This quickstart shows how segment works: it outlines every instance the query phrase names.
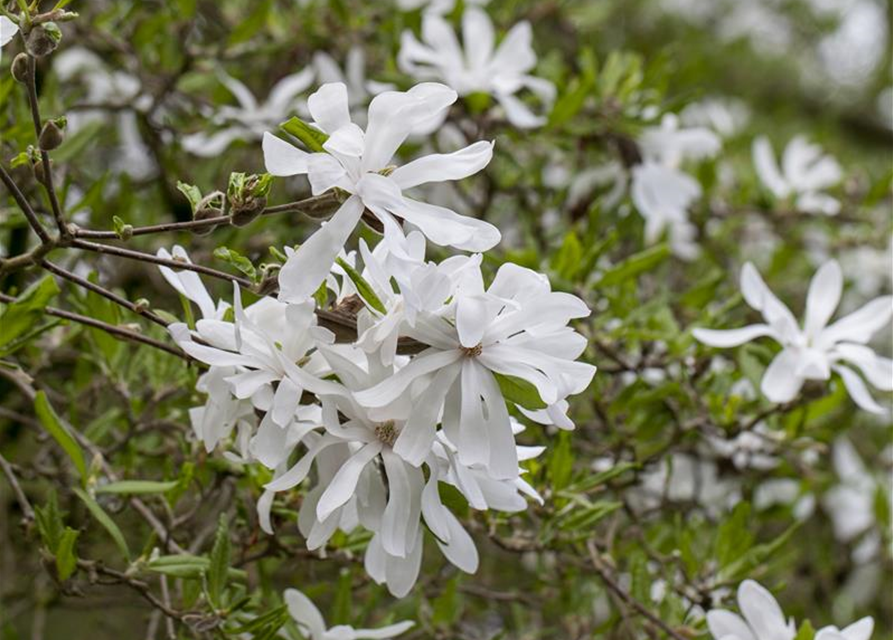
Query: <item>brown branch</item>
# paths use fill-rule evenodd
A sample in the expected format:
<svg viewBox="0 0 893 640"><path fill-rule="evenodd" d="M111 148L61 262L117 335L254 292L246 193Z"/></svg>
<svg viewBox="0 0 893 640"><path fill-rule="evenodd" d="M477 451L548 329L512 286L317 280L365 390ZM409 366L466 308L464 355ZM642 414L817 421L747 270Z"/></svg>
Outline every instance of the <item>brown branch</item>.
<svg viewBox="0 0 893 640"><path fill-rule="evenodd" d="M34 511L30 502L18 482L11 464L0 454L0 465L10 484L22 511L25 521L34 521Z"/></svg>
<svg viewBox="0 0 893 640"><path fill-rule="evenodd" d="M51 206L52 213L57 225L61 237L66 238L71 234L66 225L62 211L55 189L52 174L52 169L48 152L40 148L41 161L43 165L43 177L41 181L46 190ZM26 84L31 114L34 126L36 138L38 142L37 146L40 147L40 139L43 125L39 109L39 104L36 89L36 66L35 59L29 55L28 62L28 75Z"/></svg>
<svg viewBox="0 0 893 640"><path fill-rule="evenodd" d="M85 316L53 307L44 307L44 312L49 315L76 322L102 330L116 337L141 343L153 347L191 362L192 358L182 351L155 339ZM0 302L11 303L17 300L12 296L0 293Z"/></svg>
<svg viewBox="0 0 893 640"><path fill-rule="evenodd" d="M173 609L152 593L151 589L148 584L125 573L104 566L101 562L88 560L78 559L77 563L79 568L86 570L91 577L90 582L94 584L102 584L106 585L123 584L129 587L138 593L154 607L159 610L170 619L181 621L185 614ZM112 582L104 582L95 578L98 574L112 579Z"/></svg>
<svg viewBox="0 0 893 640"><path fill-rule="evenodd" d="M606 586L621 600L654 625L675 640L690 640L668 625L625 590L613 576L610 570L603 561L594 541L590 540L587 545L593 567Z"/></svg>
<svg viewBox="0 0 893 640"><path fill-rule="evenodd" d="M48 233L41 223L30 204L7 171L0 165L0 181L2 181L25 216L28 222L40 239L42 244L46 245L52 242Z"/></svg>

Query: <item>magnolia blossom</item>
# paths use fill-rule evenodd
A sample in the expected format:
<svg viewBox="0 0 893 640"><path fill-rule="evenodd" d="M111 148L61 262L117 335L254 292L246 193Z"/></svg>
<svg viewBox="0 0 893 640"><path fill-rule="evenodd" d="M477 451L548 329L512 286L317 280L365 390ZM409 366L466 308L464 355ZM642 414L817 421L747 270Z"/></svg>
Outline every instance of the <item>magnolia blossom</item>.
<svg viewBox="0 0 893 640"><path fill-rule="evenodd" d="M334 188L342 190L348 197L331 219L301 245L279 272L280 298L289 301L305 300L311 296L326 277L333 262L366 209L380 221L384 229L384 240L395 253L402 254L406 236L397 219L415 226L435 244L473 251L487 250L499 242L500 232L489 223L460 215L449 209L407 198L403 191L427 183L462 179L480 171L491 160L493 143L481 141L449 154L430 154L399 167L391 164L394 154L416 126L437 119L457 99L454 91L440 84L423 83L406 92L387 91L375 97L369 107L366 131L351 121L347 91L343 83L324 84L307 103L316 127L326 134L325 153L307 153L266 132L263 145L267 171L277 176L308 175L314 196Z"/></svg>
<svg viewBox="0 0 893 640"><path fill-rule="evenodd" d="M237 100L238 106L225 105L220 107L213 114L210 121L220 129L212 133L201 131L184 137L182 141L183 148L192 154L203 157L212 157L218 155L236 140L257 140L262 138L267 130L287 118L289 114L303 107L303 103L297 98L311 86L314 80L314 69L309 67L296 73L284 77L272 87L266 100L260 103L249 89L243 83L221 71L218 74L221 82Z"/></svg>
<svg viewBox="0 0 893 640"><path fill-rule="evenodd" d="M647 243L655 243L664 231L668 231L670 244L675 254L684 259L692 259L698 255L699 250L695 241L696 228L688 221L688 209L702 194L700 183L679 168L685 160L698 160L713 156L719 151L721 143L718 137L707 129L699 127L685 128L680 127L678 118L672 114L666 114L662 120L660 126L647 128L638 140L643 161L632 168L631 197L638 211L645 219L645 239Z"/></svg>
<svg viewBox="0 0 893 640"><path fill-rule="evenodd" d="M310 599L300 591L296 589L287 589L283 595L289 613L297 625L301 634L311 640L374 640L392 638L399 636L414 626L414 621L405 621L375 629L355 629L348 625L338 625L328 628L320 611Z"/></svg>
<svg viewBox="0 0 893 640"><path fill-rule="evenodd" d="M840 201L822 192L836 184L842 179L842 169L834 158L829 155L823 155L820 146L810 143L804 136L797 136L790 141L783 154L781 168L777 163L770 141L765 137L759 137L753 141L753 157L756 170L761 182L779 200L791 199L798 210L810 213L834 215L840 211Z"/></svg>
<svg viewBox="0 0 893 640"><path fill-rule="evenodd" d="M431 12L441 14L448 13L454 9L455 5L455 0L397 0L397 5L400 10L405 11L410 11L421 8L424 8L426 12ZM486 5L490 0L465 0L465 6L472 5Z"/></svg>
<svg viewBox="0 0 893 640"><path fill-rule="evenodd" d="M533 387L546 407L553 405L570 395L582 392L590 383L596 367L575 361L586 347L586 340L566 325L571 319L586 317L590 312L581 299L566 293L552 292L546 277L508 262L500 268L492 284L485 290L479 270L468 270L451 297L452 303L440 313L422 313L408 329L406 334L430 346L393 376L355 396L366 407L382 409L403 401L406 389L425 380L425 391L416 398L411 416L394 443L394 451L413 464L420 464L435 438L435 426L443 409L443 428L448 439L457 445L461 463L485 465L494 478L516 477L518 465L509 418L496 375L519 378Z"/></svg>
<svg viewBox="0 0 893 640"><path fill-rule="evenodd" d="M858 369L870 384L883 391L893 391L893 360L876 354L868 345L870 338L887 324L893 315L893 296L879 297L849 315L829 324L841 297L843 285L842 272L837 262L832 260L821 267L812 280L807 297L805 320L801 329L790 310L769 290L752 263L745 264L741 274L741 290L747 304L762 314L766 322L732 330L694 329L693 336L700 341L714 347L733 347L763 336L771 337L784 347L767 368L761 383L761 391L770 401L782 403L794 400L806 380L828 380L833 370L840 375L853 401L861 408L881 415L886 411L871 396L862 378L852 367Z"/></svg>
<svg viewBox="0 0 893 640"><path fill-rule="evenodd" d="M794 640L797 634L797 626L792 618L786 619L780 606L771 593L758 583L752 580L746 580L739 586L737 594L738 606L742 615L719 609L708 612L707 621L710 632L715 640ZM820 629L815 636L815 640L869 640L873 631L874 623L873 618L866 617L841 630L831 626Z"/></svg>
<svg viewBox="0 0 893 640"><path fill-rule="evenodd" d="M320 84L333 83L344 83L348 91L348 97L352 118L360 124L364 124L365 113L360 112L357 108L363 105L374 95L393 89L392 85L367 79L365 73L365 56L364 49L360 46L354 46L349 49L346 57L343 70L331 55L321 51L314 53L313 60L313 67L316 73L316 79Z"/></svg>
<svg viewBox="0 0 893 640"><path fill-rule="evenodd" d="M739 133L747 123L750 117L749 109L743 101L732 98L723 98L713 97L687 105L680 113L680 120L686 127L701 127L710 129L723 138L730 138Z"/></svg>
<svg viewBox="0 0 893 640"><path fill-rule="evenodd" d="M19 30L19 26L7 17L0 15L0 47L2 47L9 43Z"/></svg>
<svg viewBox="0 0 893 640"><path fill-rule="evenodd" d="M537 58L531 44L532 30L529 22L522 22L512 27L497 48L494 27L486 12L470 5L463 13L462 24L464 50L447 21L438 13L425 13L422 26L422 44L408 29L402 35L398 64L401 70L419 80L436 80L444 82L463 96L479 93L493 96L503 108L510 123L519 128L539 127L547 121L545 115L535 115L516 94L525 89L531 91L540 101L546 114L550 109L556 94L555 86L547 80L530 75L530 71L535 67Z"/></svg>

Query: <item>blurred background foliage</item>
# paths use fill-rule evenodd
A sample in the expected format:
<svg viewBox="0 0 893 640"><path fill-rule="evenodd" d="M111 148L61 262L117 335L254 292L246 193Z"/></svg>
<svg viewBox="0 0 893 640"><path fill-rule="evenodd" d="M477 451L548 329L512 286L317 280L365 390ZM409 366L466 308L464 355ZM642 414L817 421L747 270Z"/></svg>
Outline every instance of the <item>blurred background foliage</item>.
<svg viewBox="0 0 893 640"><path fill-rule="evenodd" d="M745 577L757 578L774 591L788 614L820 626L874 615L877 639L893 635L890 520L891 425L857 410L838 382L807 387L802 400L781 409L752 393L775 349L762 342L717 356L691 339L692 326L739 326L752 318L738 294L737 275L745 260L755 261L772 289L798 313L812 272L825 257L851 258L845 307L890 289L889 272L871 292L860 291L861 247L883 254L890 242L893 98L889 49L891 3L868 0L565 0L494 0L486 7L501 33L523 18L532 22L539 74L557 83L558 99L546 127L516 131L467 99L451 115L467 138L497 140L491 166L449 195L502 229L505 241L486 257L491 269L508 259L548 273L555 287L582 295L595 313L578 327L592 340L586 358L601 368L588 392L573 399L574 434L528 427L524 444L550 443L548 454L527 464L530 480L546 497L546 505L512 516L465 512L483 563L476 576L461 575L432 552L413 593L397 602L365 576L361 563L365 534L336 535L323 560L304 549L295 525L300 490L275 503L276 539L259 531L254 506L266 473L207 453L192 439L186 411L203 400L194 390L197 371L172 356L74 324L60 324L39 312L48 303L117 324L139 323L142 333L165 341L165 333L92 293L46 283L26 324L34 335L4 346L0 390L0 453L13 464L39 516L22 529L20 508L6 481L0 482L0 638L165 638L165 622L139 592L96 570L94 561L135 578L193 616L175 629L176 637L235 637L246 617L276 611L282 589L295 585L319 602L331 624L416 619L415 638L517 639L667 637L605 586L605 574L661 620L694 639L707 633L695 612L719 603ZM221 70L242 82L262 101L279 79L310 65L321 50L343 65L352 47L363 49L366 78L408 88L412 83L394 64L402 30L420 28L420 11L400 12L389 2L262 0L73 1L80 18L62 25L63 43L39 65L38 88L44 116L78 117L78 126L53 155L67 212L78 225L98 230L188 220L192 212L176 181L224 191L231 171L261 173L263 161L258 137L236 142L207 159L189 154L181 144L188 134L214 130L213 113L236 100L219 79ZM749 115L749 123L726 139L720 156L691 166L705 193L692 213L703 254L693 262L679 261L664 244L647 246L628 198L608 207L610 184L571 198L572 177L611 161L629 162L636 136L658 113L678 112L693 101L734 98ZM844 207L838 217L807 216L771 199L755 177L749 145L757 134L767 134L778 149L796 134L806 134L839 159L847 175L836 192ZM228 247L256 267L276 260L269 248L297 244L309 234L311 222L286 215L261 217L246 228L226 227L204 237L186 233L132 238L127 246L151 251L182 243L195 262L226 270L235 268L214 249ZM854 443L874 484L874 529L854 541L839 542L821 497L841 479L832 462L832 443L844 434ZM150 265L63 250L60 263L162 313L184 314L177 296ZM0 73L0 160L7 164L34 142L27 100L9 73ZM709 447L710 438L732 438L764 423L777 467L738 466ZM9 257L28 248L28 227L11 200L0 201L0 250ZM89 71L60 79L59 56L76 46L94 52L111 81ZM92 484L125 479L158 482L85 497L75 491L79 454ZM277 180L268 202L278 204L310 195L300 180ZM5 276L0 288L12 296L37 281L37 273L20 271ZM179 548L199 558L174 569L151 557ZM26 162L13 175L34 202L43 202ZM861 541L876 533L879 547L866 563L855 551ZM237 570L208 592L209 565ZM146 523L142 508L174 534L167 540ZM59 447L62 421L78 433L75 443ZM95 89L101 81L128 85L116 94ZM229 296L226 284L206 282L214 293ZM21 45L4 49L4 67ZM232 542L228 561L222 560L224 538ZM889 330L879 350L890 355ZM407 144L408 157L423 143Z"/></svg>

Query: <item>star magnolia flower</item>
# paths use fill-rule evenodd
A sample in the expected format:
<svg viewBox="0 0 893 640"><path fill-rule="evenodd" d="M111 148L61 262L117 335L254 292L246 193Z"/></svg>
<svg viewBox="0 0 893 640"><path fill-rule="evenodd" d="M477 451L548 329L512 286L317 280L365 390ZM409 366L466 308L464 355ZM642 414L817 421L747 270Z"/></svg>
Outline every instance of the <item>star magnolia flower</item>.
<svg viewBox="0 0 893 640"><path fill-rule="evenodd" d="M738 587L737 598L742 616L725 610L714 610L707 613L708 627L715 640L793 640L796 635L796 628L793 618L786 621L782 609L769 591L753 580L746 580Z"/></svg>
<svg viewBox="0 0 893 640"><path fill-rule="evenodd" d="M877 493L877 482L868 471L864 463L850 441L842 437L835 442L832 452L834 469L841 482L828 490L823 499L822 504L832 519L836 538L843 542L850 542L873 527L876 523L875 508L875 500Z"/></svg>
<svg viewBox="0 0 893 640"><path fill-rule="evenodd" d="M365 56L364 49L360 46L352 46L347 54L343 71L336 61L328 54L324 52L315 52L313 58L313 66L316 72L317 81L321 84L328 83L344 83L348 91L348 97L351 113L355 120L360 120L365 117L365 113L356 113L356 108L364 104L370 97L394 88L392 84L378 82L367 79L365 73Z"/></svg>
<svg viewBox="0 0 893 640"><path fill-rule="evenodd" d="M695 242L696 229L688 220L688 209L702 194L700 183L679 168L685 159L697 160L713 156L720 150L720 139L708 129L698 127L681 128L677 117L673 114L666 114L659 127L651 127L645 130L638 141L643 161L632 169L631 197L638 211L645 218L645 241L650 244L656 242L665 230L669 230L669 239L673 253L684 259L693 259L698 255L699 249Z"/></svg>
<svg viewBox="0 0 893 640"><path fill-rule="evenodd" d="M525 21L514 26L496 48L493 24L487 14L477 7L467 7L462 17L464 51L451 27L442 16L431 12L424 14L422 28L423 45L408 29L402 35L398 63L401 70L419 80L436 80L443 81L463 96L478 93L492 95L502 106L510 123L519 128L530 128L543 125L546 121L545 115L536 116L515 94L524 89L530 90L542 102L544 113L550 110L556 94L555 86L549 81L528 74L536 65L537 58L531 44L532 32L530 23Z"/></svg>
<svg viewBox="0 0 893 640"><path fill-rule="evenodd" d="M310 640L377 640L397 637L414 626L414 621L405 621L375 629L356 629L347 625L338 625L328 629L323 617L319 610L311 600L301 592L295 589L287 589L284 593L284 598L289 613L297 624L300 632Z"/></svg>
<svg viewBox="0 0 893 640"><path fill-rule="evenodd" d="M842 629L832 626L824 627L816 633L815 640L869 640L874 630L874 620L870 617L866 617Z"/></svg>
<svg viewBox="0 0 893 640"><path fill-rule="evenodd" d="M334 216L306 241L284 265L279 274L280 298L287 301L307 300L326 277L332 264L366 208L383 224L386 243L399 254L405 238L397 217L413 225L436 244L472 251L483 251L495 245L500 239L499 231L487 222L462 216L446 208L413 200L404 196L402 191L430 182L457 180L475 174L490 162L493 143L482 141L450 154L432 154L398 167L389 164L397 150L414 128L439 117L456 99L456 93L447 87L433 83L420 84L406 92L389 91L376 96L370 104L366 132L351 121L346 86L339 83L325 84L309 98L309 109L317 127L329 136L323 147L328 153L306 153L266 132L263 147L267 171L274 175L283 176L307 174L314 196L336 187L350 194Z"/></svg>
<svg viewBox="0 0 893 640"><path fill-rule="evenodd" d="M521 378L534 386L547 406L583 390L590 384L596 367L575 361L585 348L586 340L566 325L573 318L587 317L589 310L581 299L566 293L552 292L546 277L508 262L502 266L486 292L478 271L476 278L467 278L455 293L453 323L441 315L423 314L406 333L430 347L389 378L355 396L360 403L371 408L383 408L401 400L407 388L421 378L428 380L426 390L413 400L413 412L394 443L394 452L413 464L420 465L430 450L435 437L435 427L443 408L443 425L447 438L456 445L461 463L484 465L495 479L517 477L518 463L511 426L504 399L494 373Z"/></svg>
<svg viewBox="0 0 893 640"><path fill-rule="evenodd" d="M840 211L840 202L822 191L837 184L842 179L842 170L836 160L828 155L823 155L820 146L810 143L803 136L797 136L790 141L784 152L780 171L769 140L765 137L759 137L753 141L753 155L755 167L760 180L777 199L793 198L796 208L804 212L834 215Z"/></svg>
<svg viewBox="0 0 893 640"><path fill-rule="evenodd" d="M9 43L19 30L19 26L14 22L5 16L0 16L0 47L2 47Z"/></svg>
<svg viewBox="0 0 893 640"><path fill-rule="evenodd" d="M782 345L783 349L767 368L761 383L762 393L773 402L782 403L794 400L806 380L828 380L834 370L840 375L853 401L867 411L880 414L887 413L872 397L860 376L844 362L856 367L873 386L884 391L893 391L893 360L877 355L867 344L873 335L888 323L893 314L893 296L879 297L852 313L829 325L842 293L843 279L839 264L833 260L821 266L812 280L807 297L805 321L801 329L790 311L768 288L753 265L747 262L741 272L741 288L745 301L753 308L763 314L766 323L725 331L721 330L695 329L692 333L697 340L714 347L734 347L763 336L771 337Z"/></svg>
<svg viewBox="0 0 893 640"><path fill-rule="evenodd" d="M212 157L222 153L234 140L256 140L262 138L269 128L275 126L289 114L302 107L296 98L310 87L314 79L314 69L309 67L299 72L286 76L274 85L265 101L260 104L252 93L244 84L225 73L219 72L220 81L232 94L238 102L238 107L227 105L222 106L212 115L212 122L222 129L213 133L199 132L186 136L182 141L183 148L190 153L202 157Z"/></svg>

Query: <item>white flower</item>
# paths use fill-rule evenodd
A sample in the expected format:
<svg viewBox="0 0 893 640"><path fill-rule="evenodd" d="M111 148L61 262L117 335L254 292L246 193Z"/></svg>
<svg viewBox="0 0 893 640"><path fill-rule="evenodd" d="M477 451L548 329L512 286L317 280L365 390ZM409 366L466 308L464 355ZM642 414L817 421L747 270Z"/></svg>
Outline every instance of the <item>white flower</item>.
<svg viewBox="0 0 893 640"><path fill-rule="evenodd" d="M730 138L740 132L749 119L750 113L745 103L741 100L730 98L717 98L713 97L687 105L680 113L680 120L686 127L702 127L710 129L723 138Z"/></svg>
<svg viewBox="0 0 893 640"><path fill-rule="evenodd" d="M405 11L410 11L424 7L426 12L442 14L451 12L455 6L455 0L397 0L397 5L400 10ZM465 6L474 5L486 5L490 0L465 0Z"/></svg>
<svg viewBox="0 0 893 640"><path fill-rule="evenodd" d="M850 441L842 437L835 442L832 452L834 469L841 482L829 489L821 503L832 519L836 538L843 542L850 542L873 527L876 523L875 510L875 499L877 491L877 484L874 477L867 470L864 463Z"/></svg>
<svg viewBox="0 0 893 640"><path fill-rule="evenodd" d="M333 83L344 83L348 91L348 100L354 120L361 124L360 120L364 117L365 113L356 113L356 108L364 104L370 97L395 88L390 84L367 80L365 73L365 56L364 49L360 46L352 46L347 54L343 71L336 61L327 53L319 51L313 54L313 66L316 72L316 79L320 84Z"/></svg>
<svg viewBox="0 0 893 640"><path fill-rule="evenodd" d="M865 617L841 630L833 626L824 627L816 633L815 640L869 640L874 630L874 621L872 617Z"/></svg>
<svg viewBox="0 0 893 640"><path fill-rule="evenodd" d="M195 155L203 157L212 157L221 153L235 140L260 140L268 129L275 126L304 105L296 98L310 87L314 79L314 69L309 67L301 71L284 77L272 87L266 101L260 104L250 90L241 82L221 71L219 73L221 83L231 92L238 102L238 106L227 105L219 107L212 117L213 124L221 128L213 133L199 132L183 137L182 145L185 150Z"/></svg>
<svg viewBox="0 0 893 640"><path fill-rule="evenodd" d="M778 603L769 591L753 580L746 580L739 586L737 594L738 605L742 615L723 610L714 610L707 613L708 627L715 640L793 640L796 634L796 627L792 618L786 621L783 612Z"/></svg>
<svg viewBox="0 0 893 640"><path fill-rule="evenodd" d="M721 144L718 137L707 129L699 127L681 128L677 117L673 114L665 114L660 126L647 128L639 138L638 143L642 156L642 162L632 168L631 197L638 211L645 219L645 241L650 244L656 242L664 231L668 230L670 244L674 254L684 259L693 259L698 255L699 249L695 241L696 229L688 220L688 209L702 194L700 183L679 168L685 160L698 160L713 156L719 151Z"/></svg>
<svg viewBox="0 0 893 640"><path fill-rule="evenodd" d="M453 88L462 96L478 93L492 95L502 106L510 123L519 128L539 127L547 121L545 115L535 115L515 94L524 89L530 90L541 102L545 113L549 112L557 91L551 82L528 74L536 66L537 58L531 44L532 30L529 22L522 22L512 27L497 48L493 24L487 14L477 7L467 7L462 17L464 51L453 30L443 17L435 13L426 13L423 18L422 31L423 44L408 30L403 32L397 66L418 80L439 80Z"/></svg>
<svg viewBox="0 0 893 640"><path fill-rule="evenodd" d="M456 99L456 93L443 85L428 83L418 85L406 92L389 91L376 96L370 104L366 132L351 121L346 86L339 83L325 84L309 98L309 109L317 127L329 136L323 146L328 153L306 153L266 132L263 145L267 170L273 175L284 176L307 174L314 196L337 187L350 195L330 220L308 239L283 267L279 275L280 299L291 301L305 300L310 297L327 275L333 262L366 208L383 224L385 241L395 253L402 254L405 237L397 218L416 227L435 244L473 251L487 250L500 241L499 231L487 222L462 216L448 209L405 197L402 191L430 182L457 180L475 174L490 162L493 143L481 141L449 154L430 154L398 167L389 164L397 150L417 125L437 119Z"/></svg>
<svg viewBox="0 0 893 640"><path fill-rule="evenodd" d="M397 637L414 626L413 621L405 621L375 629L356 629L347 625L338 625L334 627L328 628L320 611L308 597L296 589L287 589L284 593L284 597L289 613L297 624L300 632L311 640L377 640Z"/></svg>
<svg viewBox="0 0 893 640"><path fill-rule="evenodd" d="M853 401L862 408L881 415L886 412L872 397L862 379L849 365L855 366L874 387L884 391L893 391L893 360L877 355L867 344L873 335L887 324L893 314L893 296L879 297L852 313L829 325L830 320L840 300L843 284L842 274L838 263L832 260L823 265L815 274L808 292L804 325L801 329L790 311L768 288L753 265L747 262L741 272L741 290L745 300L751 307L763 314L764 323L726 331L721 330L695 329L693 335L698 340L713 347L733 347L763 336L771 337L784 347L767 368L761 383L761 391L771 402L786 403L795 398L806 380L828 380L834 370L840 375Z"/></svg>
<svg viewBox="0 0 893 640"><path fill-rule="evenodd" d="M426 380L425 390L413 400L413 413L394 444L394 451L412 464L420 464L430 450L442 409L444 433L457 448L460 461L467 465L483 464L494 479L516 478L518 463L510 421L495 373L520 378L534 387L545 405L552 405L587 388L595 372L595 366L575 361L587 346L585 338L566 325L571 319L585 317L590 313L584 302L571 294L552 292L546 277L508 262L502 266L486 292L479 272L469 272L453 293L449 319L441 314L420 314L406 334L431 346L391 377L355 396L365 407L384 408L404 398L406 389L420 380Z"/></svg>
<svg viewBox="0 0 893 640"><path fill-rule="evenodd" d="M797 209L805 212L833 215L840 211L840 202L822 191L840 182L842 175L842 170L836 160L828 155L822 155L822 150L818 145L812 144L803 136L797 136L790 141L784 152L780 171L769 140L765 137L759 137L753 141L753 155L756 171L762 183L778 199L793 198Z"/></svg>
<svg viewBox="0 0 893 640"><path fill-rule="evenodd" d="M5 16L0 16L0 47L2 47L9 43L19 30L19 26L14 22Z"/></svg>

